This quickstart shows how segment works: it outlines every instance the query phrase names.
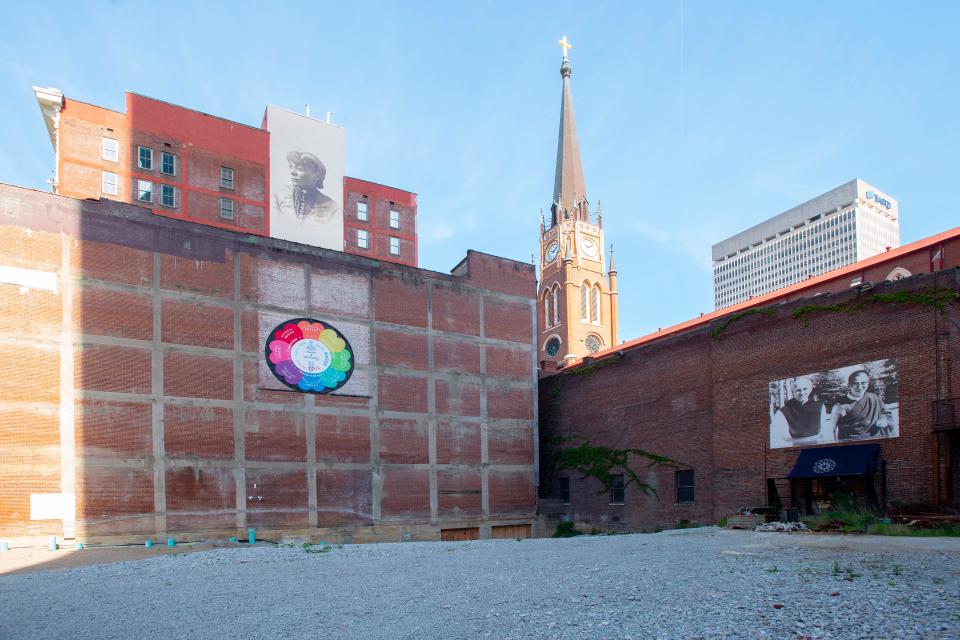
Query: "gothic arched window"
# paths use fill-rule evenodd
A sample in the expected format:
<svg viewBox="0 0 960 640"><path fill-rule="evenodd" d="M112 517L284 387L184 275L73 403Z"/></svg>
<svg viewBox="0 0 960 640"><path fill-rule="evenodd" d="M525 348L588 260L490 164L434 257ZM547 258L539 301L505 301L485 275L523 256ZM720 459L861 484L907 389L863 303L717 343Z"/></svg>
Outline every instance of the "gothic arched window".
<svg viewBox="0 0 960 640"><path fill-rule="evenodd" d="M592 291L591 302L591 321L599 324L601 319L600 307L601 295L601 291L598 284L594 284Z"/></svg>
<svg viewBox="0 0 960 640"><path fill-rule="evenodd" d="M583 322L589 321L589 288L586 282L581 285L581 318Z"/></svg>
<svg viewBox="0 0 960 640"><path fill-rule="evenodd" d="M561 319L560 308L560 289L558 286L553 289L553 297L555 320L554 324L559 326Z"/></svg>
<svg viewBox="0 0 960 640"><path fill-rule="evenodd" d="M552 293L548 290L544 295L544 328L552 326L553 313L552 308Z"/></svg>

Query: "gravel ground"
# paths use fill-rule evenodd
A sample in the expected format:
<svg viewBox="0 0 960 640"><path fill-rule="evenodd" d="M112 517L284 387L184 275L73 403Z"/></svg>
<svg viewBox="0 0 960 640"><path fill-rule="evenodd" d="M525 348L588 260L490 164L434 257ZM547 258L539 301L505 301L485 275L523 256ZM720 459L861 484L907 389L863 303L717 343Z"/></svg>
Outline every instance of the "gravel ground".
<svg viewBox="0 0 960 640"><path fill-rule="evenodd" d="M781 638L960 638L960 539L858 537L730 531L707 528L645 535L595 536L559 539L357 545L334 548L324 553L263 545L19 575L0 576L0 638L360 638Z"/></svg>

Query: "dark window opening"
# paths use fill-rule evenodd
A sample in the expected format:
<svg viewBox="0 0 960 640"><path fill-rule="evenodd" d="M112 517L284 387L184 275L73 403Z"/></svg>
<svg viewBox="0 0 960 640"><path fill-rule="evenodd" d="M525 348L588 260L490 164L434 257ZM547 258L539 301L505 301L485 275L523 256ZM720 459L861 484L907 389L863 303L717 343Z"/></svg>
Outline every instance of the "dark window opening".
<svg viewBox="0 0 960 640"><path fill-rule="evenodd" d="M610 504L623 504L625 495L625 479L623 474L614 474L612 477L612 483L610 493Z"/></svg>
<svg viewBox="0 0 960 640"><path fill-rule="evenodd" d="M678 470L676 473L676 503L690 503L694 502L694 470Z"/></svg>
<svg viewBox="0 0 960 640"><path fill-rule="evenodd" d="M559 479L560 483L560 491L561 499L564 504L570 504L570 479L567 477L562 477Z"/></svg>

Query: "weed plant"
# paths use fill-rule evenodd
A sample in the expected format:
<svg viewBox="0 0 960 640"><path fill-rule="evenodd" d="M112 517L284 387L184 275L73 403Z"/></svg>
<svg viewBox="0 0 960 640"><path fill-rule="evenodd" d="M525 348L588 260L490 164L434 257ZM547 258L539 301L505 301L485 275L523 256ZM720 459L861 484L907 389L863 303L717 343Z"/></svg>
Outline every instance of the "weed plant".
<svg viewBox="0 0 960 640"><path fill-rule="evenodd" d="M836 496L833 500L830 509L818 515L804 517L803 522L812 531L822 526L826 528L838 528L845 533L858 533L874 535L924 537L960 537L960 525L950 525L934 528L926 528L910 527L903 524L892 524L876 509L848 496Z"/></svg>

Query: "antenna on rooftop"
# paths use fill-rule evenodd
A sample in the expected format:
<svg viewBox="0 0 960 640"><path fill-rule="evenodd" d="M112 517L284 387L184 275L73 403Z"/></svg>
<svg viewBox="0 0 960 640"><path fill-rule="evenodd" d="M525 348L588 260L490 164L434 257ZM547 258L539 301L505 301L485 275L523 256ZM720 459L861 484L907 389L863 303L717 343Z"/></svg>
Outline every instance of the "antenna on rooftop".
<svg viewBox="0 0 960 640"><path fill-rule="evenodd" d="M310 106L309 104L305 104L305 115L308 117L310 117Z"/></svg>
<svg viewBox="0 0 960 640"><path fill-rule="evenodd" d="M326 119L325 117L326 123L330 123L332 118L333 112L328 111L327 113L326 111Z"/></svg>

